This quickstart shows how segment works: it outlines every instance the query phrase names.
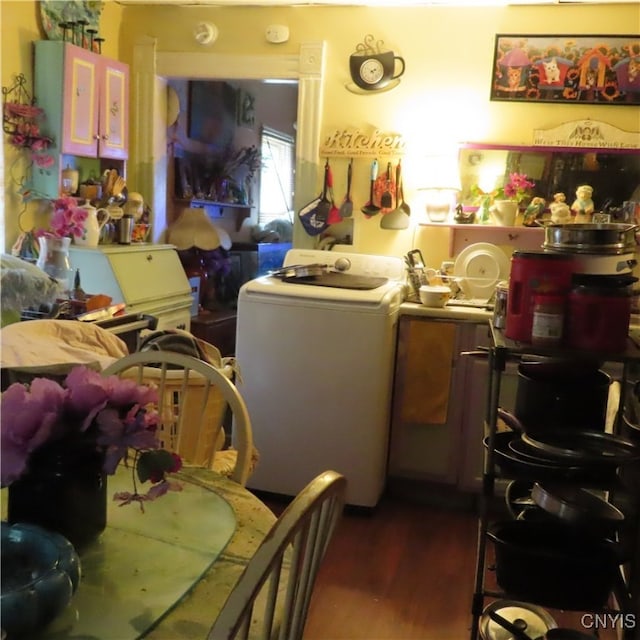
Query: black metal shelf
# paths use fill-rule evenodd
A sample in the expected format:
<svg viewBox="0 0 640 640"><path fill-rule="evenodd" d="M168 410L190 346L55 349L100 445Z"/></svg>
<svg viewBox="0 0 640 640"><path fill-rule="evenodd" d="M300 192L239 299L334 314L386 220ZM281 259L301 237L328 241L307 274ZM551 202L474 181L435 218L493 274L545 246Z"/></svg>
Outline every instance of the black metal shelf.
<svg viewBox="0 0 640 640"><path fill-rule="evenodd" d="M492 343L488 353L490 378L488 387L485 425L488 431L488 441L484 453L483 487L480 499L480 509L474 594L471 606L472 611L471 640L478 640L480 618L487 598L510 598L513 594L485 589L487 566L487 533L490 521L489 506L495 495L496 480L509 480L544 481L539 477L502 470L495 456L495 436L497 432L501 377L507 362L519 359L522 355L533 355L585 359L585 354L599 362L623 363L620 400L619 417L624 403L630 365L640 363L640 349L630 337L626 351L615 353L585 353L580 351L538 348L532 345L513 341L505 337L503 331L495 328L490 322ZM640 508L640 497L617 476L610 482L597 482L592 485L582 480L569 479L564 482L587 488L595 488L608 491L611 499L617 495L630 496L636 507L635 523L632 527L632 546L635 539L635 548L631 552L631 560L623 562L619 567L617 580L611 591L618 609L603 608L598 610L577 608L572 611L590 611L594 613L616 613L631 614L640 625L640 570L638 566L640 551L638 512ZM626 640L636 640L636 629L625 629L622 637ZM531 602L540 606L555 608L548 603ZM624 565L627 576L622 575Z"/></svg>

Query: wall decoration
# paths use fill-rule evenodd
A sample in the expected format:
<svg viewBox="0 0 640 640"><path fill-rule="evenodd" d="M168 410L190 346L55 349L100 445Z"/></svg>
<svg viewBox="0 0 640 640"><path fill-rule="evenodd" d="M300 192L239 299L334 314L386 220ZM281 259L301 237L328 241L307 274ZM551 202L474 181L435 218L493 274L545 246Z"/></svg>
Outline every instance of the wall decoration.
<svg viewBox="0 0 640 640"><path fill-rule="evenodd" d="M229 83L218 81L191 81L189 84L188 137L210 146L210 151L214 152L222 150L231 145L236 125L236 91Z"/></svg>
<svg viewBox="0 0 640 640"><path fill-rule="evenodd" d="M404 155L406 143L401 134L376 129L366 132L359 129L346 129L336 129L324 135L320 147L320 154L324 157L373 158Z"/></svg>
<svg viewBox="0 0 640 640"><path fill-rule="evenodd" d="M355 46L355 52L349 56L349 67L352 83L347 84L346 88L354 93L365 93L387 91L396 87L405 71L405 61L401 56L395 55L393 51L385 48L383 40L376 40L373 35L367 34L362 42Z"/></svg>
<svg viewBox="0 0 640 640"><path fill-rule="evenodd" d="M505 35L497 34L495 41L490 100L520 102L552 102L562 104L599 104L640 105L640 35L589 35L585 36L563 35Z"/></svg>
<svg viewBox="0 0 640 640"><path fill-rule="evenodd" d="M238 126L253 128L255 124L255 96L242 89L238 89L237 94L237 106L236 110L237 116L237 122Z"/></svg>
<svg viewBox="0 0 640 640"><path fill-rule="evenodd" d="M53 40L65 40L82 47L94 50L93 44L95 40L95 36L99 30L100 15L105 2L96 0L40 0L40 20L48 39Z"/></svg>
<svg viewBox="0 0 640 640"><path fill-rule="evenodd" d="M575 120L547 129L534 129L533 145L550 147L593 148L601 150L610 149L640 149L640 137L637 132L625 131L606 122L591 120Z"/></svg>

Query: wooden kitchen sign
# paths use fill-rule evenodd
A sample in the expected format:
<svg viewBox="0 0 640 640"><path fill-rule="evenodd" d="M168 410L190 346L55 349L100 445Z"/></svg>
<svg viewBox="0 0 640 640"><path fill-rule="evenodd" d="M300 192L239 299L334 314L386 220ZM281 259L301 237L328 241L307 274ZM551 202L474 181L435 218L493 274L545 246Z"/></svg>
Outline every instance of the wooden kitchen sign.
<svg viewBox="0 0 640 640"><path fill-rule="evenodd" d="M401 135L393 132L385 132L375 129L368 133L358 129L336 129L324 136L320 149L320 156L325 157L346 157L353 158L358 157L371 158L399 156L405 154L405 141Z"/></svg>
<svg viewBox="0 0 640 640"><path fill-rule="evenodd" d="M562 147L573 147L605 149L640 149L640 137L637 132L631 132L620 129L606 122L590 120L578 120L564 123L551 129L535 129L533 144L537 146Z"/></svg>

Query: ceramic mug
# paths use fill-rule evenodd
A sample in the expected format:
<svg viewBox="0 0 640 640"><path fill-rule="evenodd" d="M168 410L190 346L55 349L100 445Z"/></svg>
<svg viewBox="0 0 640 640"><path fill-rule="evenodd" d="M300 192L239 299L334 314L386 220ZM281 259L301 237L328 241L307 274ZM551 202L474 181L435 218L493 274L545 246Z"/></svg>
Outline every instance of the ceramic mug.
<svg viewBox="0 0 640 640"><path fill-rule="evenodd" d="M366 54L360 53L355 53L350 56L349 64L351 76L354 83L361 88L367 90L380 89L388 85L391 80L394 80L402 76L405 70L405 62L402 57L394 55L394 51L386 51L386 52ZM396 71L397 63L399 63L400 69Z"/></svg>

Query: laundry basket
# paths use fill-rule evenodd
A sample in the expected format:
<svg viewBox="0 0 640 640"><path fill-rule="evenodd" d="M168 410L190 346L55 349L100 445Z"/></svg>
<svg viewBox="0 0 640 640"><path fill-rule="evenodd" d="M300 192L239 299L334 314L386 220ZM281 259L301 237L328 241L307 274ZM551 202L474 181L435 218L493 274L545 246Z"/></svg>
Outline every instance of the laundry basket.
<svg viewBox="0 0 640 640"><path fill-rule="evenodd" d="M178 452L186 464L213 467L214 454L225 446L227 438L224 427L227 405L220 391L213 387L207 395L207 380L197 372L191 370L186 383L182 371L169 369L166 374L159 403L160 423L157 434L164 448ZM235 359L222 357L217 347L182 330L166 330L148 334L140 343L140 351L159 350L171 351L199 358L214 366L226 377L233 381L238 374ZM162 370L148 365L143 371L144 382L159 384ZM204 425L199 422L199 415L205 416ZM201 407L206 403L203 413Z"/></svg>
<svg viewBox="0 0 640 640"><path fill-rule="evenodd" d="M164 448L179 453L185 464L211 467L215 452L223 448L225 441L224 424L227 404L218 389L212 388L206 398L207 380L201 375L193 371L189 372L188 381L184 380L183 371L168 370L161 392L158 408L160 419L157 435ZM150 366L143 369L143 379L145 383L160 385L161 369ZM226 364L218 368L229 379L233 379L233 366ZM204 412L204 423L198 423L203 403L207 403Z"/></svg>

